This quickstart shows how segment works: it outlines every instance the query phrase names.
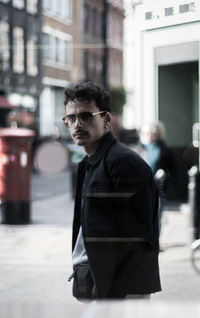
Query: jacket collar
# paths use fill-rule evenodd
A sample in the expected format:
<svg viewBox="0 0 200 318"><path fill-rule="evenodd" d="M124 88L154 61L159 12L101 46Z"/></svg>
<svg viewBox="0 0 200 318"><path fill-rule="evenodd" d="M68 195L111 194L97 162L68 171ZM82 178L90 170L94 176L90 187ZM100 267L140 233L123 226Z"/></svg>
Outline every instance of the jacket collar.
<svg viewBox="0 0 200 318"><path fill-rule="evenodd" d="M108 132L102 137L101 142L95 153L90 157L88 157L86 156L83 160L83 161L87 160L88 163L94 166L95 165L99 162L105 153L114 142L116 142L116 138L114 136L111 132Z"/></svg>

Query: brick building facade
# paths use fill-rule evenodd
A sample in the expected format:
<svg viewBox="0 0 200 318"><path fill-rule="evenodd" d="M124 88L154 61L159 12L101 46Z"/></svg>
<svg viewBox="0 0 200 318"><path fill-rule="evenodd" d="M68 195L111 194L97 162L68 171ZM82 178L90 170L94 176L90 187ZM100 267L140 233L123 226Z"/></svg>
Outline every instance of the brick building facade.
<svg viewBox="0 0 200 318"><path fill-rule="evenodd" d="M84 0L84 26L83 30L84 48L83 68L84 72L84 76L86 79L93 80L99 84L103 84L103 64L105 45L107 50L107 80L109 86L123 86L123 23L124 17L123 0L115 1L107 1L107 8L105 13L105 1L97 0L93 1L89 0ZM105 22L107 34L105 40L103 32Z"/></svg>
<svg viewBox="0 0 200 318"><path fill-rule="evenodd" d="M34 113L35 120L33 126L40 136L51 136L57 129L62 136L66 136L67 132L62 123L63 109L63 90L72 83L81 80L91 80L104 86L105 64L106 60L107 83L110 87L123 85L123 25L124 15L123 0L56 0L0 0L0 91L8 98L10 103L24 110ZM26 122L22 122L21 126L27 126ZM108 7L105 12L105 3ZM105 37L105 24L107 31ZM105 60L105 51L107 55Z"/></svg>
<svg viewBox="0 0 200 318"><path fill-rule="evenodd" d="M7 105L12 105L16 107L11 117L6 116L3 126L8 126L12 124L12 121L19 126L32 126L33 122L32 120L38 108L38 102L41 89L41 52L38 48L41 41L41 0L12 0L0 0L0 92L5 98L0 100L8 99ZM6 106L2 104L0 106L2 111Z"/></svg>

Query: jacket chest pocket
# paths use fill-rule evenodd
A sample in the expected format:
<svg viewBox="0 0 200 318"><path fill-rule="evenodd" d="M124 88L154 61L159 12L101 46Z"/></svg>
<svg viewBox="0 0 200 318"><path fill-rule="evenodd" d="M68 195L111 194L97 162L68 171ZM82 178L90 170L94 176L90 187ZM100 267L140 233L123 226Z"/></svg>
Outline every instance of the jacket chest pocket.
<svg viewBox="0 0 200 318"><path fill-rule="evenodd" d="M130 201L134 195L132 192L115 192L113 188L109 186L108 187L104 186L88 187L84 193L84 209L86 214L93 218L98 217L105 217L108 219L116 219L124 210L126 211L130 210Z"/></svg>
<svg viewBox="0 0 200 318"><path fill-rule="evenodd" d="M87 215L90 215L91 218L105 217L107 217L112 214L115 209L114 206L115 204L113 199L113 195L114 193L112 187L106 186L94 186L92 187L88 187L85 192L84 195L84 201Z"/></svg>
<svg viewBox="0 0 200 318"><path fill-rule="evenodd" d="M108 224L118 226L117 224L121 222L121 218L122 214L126 215L131 217L133 213L133 207L132 203L135 196L133 192L119 192L113 191L113 187L100 186L96 187L88 187L85 192L84 199L84 214L89 221L90 222L98 223L100 224L104 222Z"/></svg>
<svg viewBox="0 0 200 318"><path fill-rule="evenodd" d="M111 235L115 235L116 229L116 207L115 202L112 195L113 191L112 188L103 186L94 186L92 187L88 187L84 193L83 200L84 204L83 205L83 217L87 230L87 236L98 236Z"/></svg>

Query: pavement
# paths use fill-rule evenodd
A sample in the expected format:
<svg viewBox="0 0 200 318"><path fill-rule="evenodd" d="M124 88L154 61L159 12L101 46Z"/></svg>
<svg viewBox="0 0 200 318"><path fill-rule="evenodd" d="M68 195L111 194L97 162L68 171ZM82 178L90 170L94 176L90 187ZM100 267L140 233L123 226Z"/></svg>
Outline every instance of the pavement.
<svg viewBox="0 0 200 318"><path fill-rule="evenodd" d="M168 204L165 209L162 220L162 228L160 241L162 250L159 257L162 288L162 292L153 294L150 302L137 302L130 301L82 303L73 298L71 294L72 283L67 281L67 277L71 274L72 269L71 260L71 228L74 202L71 195L69 186L64 187L64 191L53 193L52 188L66 179L62 176L47 178L42 184L42 188L47 189L45 182L53 184L48 194L41 195L40 188L40 177L33 177L34 200L32 202L32 222L28 225L0 225L0 318L30 318L34 316L49 318L57 316L60 318L65 317L75 318L116 317L133 317L140 318L149 317L150 311L154 318L170 317L188 317L187 313L192 312L194 317L199 317L200 311L199 303L200 297L200 276L191 265L190 256L191 231L190 226L190 210L187 204Z"/></svg>

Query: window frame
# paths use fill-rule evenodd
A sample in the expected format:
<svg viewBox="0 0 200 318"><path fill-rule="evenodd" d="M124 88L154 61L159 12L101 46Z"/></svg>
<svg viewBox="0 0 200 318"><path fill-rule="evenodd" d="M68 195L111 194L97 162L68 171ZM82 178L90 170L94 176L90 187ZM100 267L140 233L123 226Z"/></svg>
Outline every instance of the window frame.
<svg viewBox="0 0 200 318"><path fill-rule="evenodd" d="M44 39L44 35L49 37L49 44L47 44L46 51L50 54L47 54L43 53L43 64L46 65L56 68L62 68L63 70L63 66L66 70L68 70L72 68L73 60L73 39L71 35L69 34L64 33L60 31L56 31L52 29L49 27L44 27L42 33L42 39ZM69 47L69 48L66 53L65 51L65 47ZM43 40L42 41L43 45L45 45Z"/></svg>
<svg viewBox="0 0 200 318"><path fill-rule="evenodd" d="M24 37L25 33L23 28L17 25L13 27L13 71L16 73L20 74L24 73L25 69L25 56L24 47L25 49Z"/></svg>
<svg viewBox="0 0 200 318"><path fill-rule="evenodd" d="M1 72L2 71L5 71L10 69L10 47L9 43L10 31L10 24L2 20L0 20L0 56L2 60L0 67Z"/></svg>

